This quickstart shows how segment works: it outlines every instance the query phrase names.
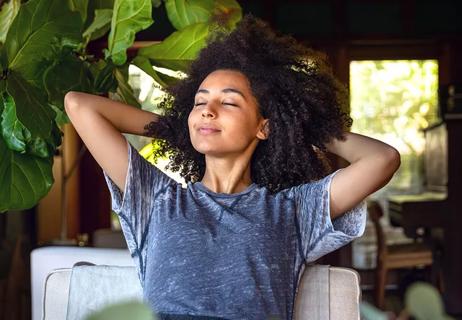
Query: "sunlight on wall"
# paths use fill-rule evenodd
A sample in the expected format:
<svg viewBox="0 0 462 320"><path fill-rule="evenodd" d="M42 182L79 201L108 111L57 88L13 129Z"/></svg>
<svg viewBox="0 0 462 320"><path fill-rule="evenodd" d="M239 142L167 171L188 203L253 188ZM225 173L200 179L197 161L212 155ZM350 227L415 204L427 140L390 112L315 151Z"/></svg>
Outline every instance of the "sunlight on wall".
<svg viewBox="0 0 462 320"><path fill-rule="evenodd" d="M165 93L162 87L143 71L134 65L129 65L129 83L134 90L134 93L141 105L142 109L157 113L161 113L161 110L157 107L162 100ZM145 137L130 135L126 135L127 139L138 149L145 158L152 162L152 159L149 159L149 149L151 146L152 139ZM177 172L173 172L165 168L168 163L168 159L158 159L155 165L161 170L175 180L185 185L184 181ZM173 77L180 78L185 77L184 73L172 71L168 69L153 67L156 71L159 71Z"/></svg>

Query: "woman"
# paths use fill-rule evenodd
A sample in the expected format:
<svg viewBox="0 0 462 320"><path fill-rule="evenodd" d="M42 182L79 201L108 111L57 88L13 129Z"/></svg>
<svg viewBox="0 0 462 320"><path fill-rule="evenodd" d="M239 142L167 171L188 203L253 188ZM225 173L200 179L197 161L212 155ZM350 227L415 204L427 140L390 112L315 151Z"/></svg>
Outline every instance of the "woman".
<svg viewBox="0 0 462 320"><path fill-rule="evenodd" d="M297 283L302 265L342 246L364 232L366 211L363 200L388 182L400 165L400 154L392 147L374 139L343 131L352 121L341 111L347 101L345 91L336 81L322 55L297 43L293 38L276 34L262 22L251 17L245 17L230 35L217 35L200 54L189 70L188 77L169 89L170 97L163 102L167 113L161 116L101 97L70 91L65 98L66 111L80 136L103 170L112 196L114 211L118 213L129 249L136 263L146 302L165 319L207 318L224 319L291 319ZM179 171L189 184L184 188L144 160L125 139L121 132L150 136L161 139L159 155L170 154L170 169ZM329 174L325 152L334 153L351 163L346 167Z"/></svg>

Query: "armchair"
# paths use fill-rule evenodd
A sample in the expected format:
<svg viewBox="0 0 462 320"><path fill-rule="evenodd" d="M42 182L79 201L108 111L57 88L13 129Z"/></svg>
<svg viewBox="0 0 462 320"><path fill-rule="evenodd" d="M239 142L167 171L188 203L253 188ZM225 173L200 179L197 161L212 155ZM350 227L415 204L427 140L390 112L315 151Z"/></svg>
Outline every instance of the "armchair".
<svg viewBox="0 0 462 320"><path fill-rule="evenodd" d="M124 266L132 266L130 273L136 273L128 251L123 249L109 249L93 248L65 247L57 248L49 247L35 250L32 254L32 269L37 271L32 273L33 309L33 320L59 320L66 319L68 304L69 285L71 278L72 265L79 261L85 261L97 264ZM300 276L294 311L294 319L299 320L311 319L320 320L359 320L359 306L361 295L359 284L359 277L356 271L351 269L318 265L306 265ZM58 258L55 264L50 261L50 257ZM115 268L108 268L109 272L117 272ZM125 297L121 296L120 301ZM62 257L58 257L61 253Z"/></svg>

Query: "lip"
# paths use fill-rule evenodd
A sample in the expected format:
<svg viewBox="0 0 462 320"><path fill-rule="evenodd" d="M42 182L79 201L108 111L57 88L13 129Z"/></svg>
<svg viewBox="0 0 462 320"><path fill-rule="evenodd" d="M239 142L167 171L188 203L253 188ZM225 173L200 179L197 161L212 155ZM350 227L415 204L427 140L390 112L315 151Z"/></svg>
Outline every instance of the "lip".
<svg viewBox="0 0 462 320"><path fill-rule="evenodd" d="M198 129L199 133L205 135L214 134L219 132L222 131L213 126L207 125L202 125L198 127Z"/></svg>
<svg viewBox="0 0 462 320"><path fill-rule="evenodd" d="M200 133L205 135L212 134L220 132L220 130L212 128L207 128L203 127L198 129Z"/></svg>

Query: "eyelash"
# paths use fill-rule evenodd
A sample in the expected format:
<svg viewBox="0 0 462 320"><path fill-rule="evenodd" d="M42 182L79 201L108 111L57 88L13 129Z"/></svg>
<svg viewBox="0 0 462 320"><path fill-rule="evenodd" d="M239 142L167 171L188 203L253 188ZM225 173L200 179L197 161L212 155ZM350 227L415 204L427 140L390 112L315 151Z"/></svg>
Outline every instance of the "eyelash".
<svg viewBox="0 0 462 320"><path fill-rule="evenodd" d="M224 103L222 104L229 105L237 107L239 105L236 104L228 103ZM206 105L204 104L206 103L198 103L194 104L194 106Z"/></svg>

